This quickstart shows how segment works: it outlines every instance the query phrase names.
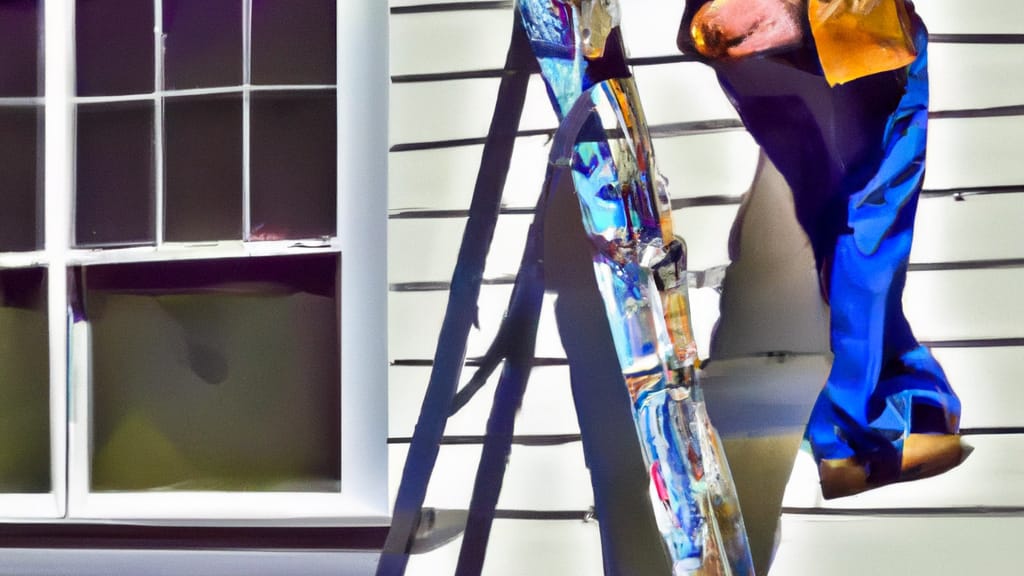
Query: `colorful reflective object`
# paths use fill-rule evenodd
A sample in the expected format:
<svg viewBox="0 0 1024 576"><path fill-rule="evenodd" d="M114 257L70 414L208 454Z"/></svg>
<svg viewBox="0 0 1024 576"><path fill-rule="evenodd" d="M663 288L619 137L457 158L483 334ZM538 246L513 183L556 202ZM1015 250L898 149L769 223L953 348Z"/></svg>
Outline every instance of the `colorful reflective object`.
<svg viewBox="0 0 1024 576"><path fill-rule="evenodd" d="M678 575L752 575L750 554L733 484L719 441L706 412L696 372L697 354L689 319L684 244L673 235L669 200L664 179L658 174L648 131L634 81L627 76L617 27L617 4L607 1L521 0L517 5L555 110L561 120L581 97L591 98L595 109L574 148L570 166L586 232L591 241L594 269L623 375L631 399L635 424L650 474L651 500L662 537ZM602 118L614 120L619 130L606 133ZM595 21L608 28L597 35L589 26Z"/></svg>

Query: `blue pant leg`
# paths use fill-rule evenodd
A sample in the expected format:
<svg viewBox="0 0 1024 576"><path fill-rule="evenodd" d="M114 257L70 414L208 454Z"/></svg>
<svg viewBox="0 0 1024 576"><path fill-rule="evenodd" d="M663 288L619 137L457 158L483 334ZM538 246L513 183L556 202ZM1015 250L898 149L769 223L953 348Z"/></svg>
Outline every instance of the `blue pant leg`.
<svg viewBox="0 0 1024 576"><path fill-rule="evenodd" d="M867 463L873 480L883 481L899 474L903 438L911 432L953 432L958 425L960 405L936 360L915 339L903 314L902 300L918 196L923 182L927 113L927 51L925 30L917 21L918 58L909 69L905 93L889 121L884 138L885 153L873 179L849 196L849 223L853 233L841 235L836 244L831 275L832 347L835 357L831 374L812 412L807 434L817 459L856 457Z"/></svg>
<svg viewBox="0 0 1024 576"><path fill-rule="evenodd" d="M896 222L874 253L866 254L859 249L852 235L841 235L836 247L831 278L831 333L834 362L828 381L813 410L806 432L817 459L856 457L867 463L873 480L880 481L898 476L903 440L910 432L951 433L957 431L960 414L960 402L936 360L914 337L903 313L902 296L913 229L915 201L904 207Z"/></svg>
<svg viewBox="0 0 1024 576"><path fill-rule="evenodd" d="M899 449L890 442L897 439L883 436L872 429L872 399L887 359L883 344L890 315L889 296L893 280L905 265L909 251L911 229L885 238L873 254L862 253L850 233L840 236L835 248L830 278L831 310L831 341L834 358L830 375L812 411L807 431L816 459L857 457L884 467L899 466Z"/></svg>
<svg viewBox="0 0 1024 576"><path fill-rule="evenodd" d="M961 408L959 399L951 387L942 368L929 351L916 340L903 313L902 295L906 277L906 267L895 275L889 298L887 325L883 346L885 361L868 412L873 416L872 427L892 435L896 433L954 433L958 430ZM912 226L913 206L909 205L899 217L910 221L897 223L897 229Z"/></svg>

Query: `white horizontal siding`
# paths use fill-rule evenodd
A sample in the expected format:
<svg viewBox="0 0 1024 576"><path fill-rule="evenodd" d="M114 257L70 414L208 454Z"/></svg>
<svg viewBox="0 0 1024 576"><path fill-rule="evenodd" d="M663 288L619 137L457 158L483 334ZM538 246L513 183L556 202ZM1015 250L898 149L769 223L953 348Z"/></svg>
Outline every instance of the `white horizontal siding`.
<svg viewBox="0 0 1024 576"><path fill-rule="evenodd" d="M636 57L645 57L677 54L675 40L685 2L665 2L661 0L629 0L629 2L620 2L622 13L621 29L630 55Z"/></svg>
<svg viewBox="0 0 1024 576"><path fill-rule="evenodd" d="M389 294L389 355L392 360L415 359L433 359L448 297L448 291L426 291L422 292L393 292ZM511 293L511 285L482 286L479 304L480 328L471 330L468 340L467 358L482 356L496 333ZM706 356L711 331L718 316L718 294L709 287L691 291L692 319L699 349ZM539 322L536 352L537 357L564 358L564 351L558 333L553 311L554 297L550 296L545 299Z"/></svg>
<svg viewBox="0 0 1024 576"><path fill-rule="evenodd" d="M389 225L389 283L450 281L455 267L465 225L465 218L439 218L435 219L395 219ZM698 207L675 211L673 215L675 232L687 239L690 269L699 270L728 263L727 240L738 205ZM528 230L533 220L533 215L507 215L499 218L484 274L485 279L515 275L519 268Z"/></svg>
<svg viewBox="0 0 1024 576"><path fill-rule="evenodd" d="M669 183L669 192L672 198L689 198L713 195L738 197L749 189L753 181L759 155L759 147L747 132L738 130L713 133L703 133L671 138L657 138L654 145L659 170Z"/></svg>
<svg viewBox="0 0 1024 576"><path fill-rule="evenodd" d="M1024 46L1016 45L954 44L933 43L929 47L930 109L935 110L949 110L1021 105L1024 92ZM931 3L935 0L922 0L920 4ZM1018 11L1022 10L1019 4L1015 4ZM978 9L975 3L975 11L984 12Z"/></svg>
<svg viewBox="0 0 1024 576"><path fill-rule="evenodd" d="M433 359L448 297L448 291L440 292L392 292L389 296L389 354L392 359ZM484 286L481 290L479 305L479 329L471 330L468 342L467 356L471 358L483 355L497 331L511 292L511 286ZM537 341L537 356L564 358L564 353L555 324L552 307L554 298L546 298L542 311Z"/></svg>
<svg viewBox="0 0 1024 576"><path fill-rule="evenodd" d="M1024 258L1024 243L1020 238L1020 226L1024 221L1024 194L972 195L959 202L951 197L924 198L919 205L911 263L922 264ZM389 280L392 284L415 282L449 282L454 271L466 219L462 217L392 220L389 226ZM673 213L676 233L687 239L690 269L698 270L729 263L727 242L738 205L728 204L719 206L694 207L677 210ZM533 220L533 214L503 215L499 218L484 274L485 278L512 277L517 272L529 227Z"/></svg>
<svg viewBox="0 0 1024 576"><path fill-rule="evenodd" d="M1024 301L1020 300L1018 287L1024 280L1024 268L924 271L910 272L903 300L906 313L918 337L924 341L1021 337L1024 324ZM390 358L395 359L430 359L433 355L448 296L446 291L426 292L394 292L390 294ZM497 330L511 291L511 286L484 286L481 290L480 315L480 330L471 331L468 356L481 356ZM546 357L564 357L551 310L542 312L536 355ZM699 333L711 327L702 315L703 305L711 306L710 312L717 317L717 298L706 289L694 291L694 320ZM554 298L548 298L545 305L549 309Z"/></svg>
<svg viewBox="0 0 1024 576"><path fill-rule="evenodd" d="M567 521L535 521L498 519L494 520L482 576L594 576L602 573L601 549L597 522ZM444 546L424 554L411 556L406 575L411 576L441 576L453 574L462 540L461 537Z"/></svg>
<svg viewBox="0 0 1024 576"><path fill-rule="evenodd" d="M874 576L904 576L908 575L953 576L968 574L1017 574L1019 566L1019 536L1024 530L1024 517L948 517L879 517L875 516L843 517L783 515L781 526L781 543L769 576L860 576L867 574Z"/></svg>
<svg viewBox="0 0 1024 576"><path fill-rule="evenodd" d="M512 10L473 10L391 16L390 49L391 75L417 74L466 70L490 69L503 67L511 34L513 21Z"/></svg>
<svg viewBox="0 0 1024 576"><path fill-rule="evenodd" d="M1024 300L1020 296L1020 287L1024 281L1024 268L913 272L909 274L903 300L906 315L918 339L927 341L942 340L1000 338L1024 337Z"/></svg>
<svg viewBox="0 0 1024 576"><path fill-rule="evenodd" d="M984 0L976 2L964 2L960 0L917 0L914 4L917 11L927 24L931 33L944 33L975 34L982 33L995 34L1024 33L1024 5L1015 0Z"/></svg>
<svg viewBox="0 0 1024 576"><path fill-rule="evenodd" d="M390 124L390 141L392 145L413 142L425 142L485 137L493 114L493 103L497 95L500 80L495 78L476 79L463 79L421 83L393 83L390 90L391 119ZM543 81L538 74L530 78L527 97L520 123L520 130L543 129L553 130L557 125L557 120L547 96Z"/></svg>
<svg viewBox="0 0 1024 576"><path fill-rule="evenodd" d="M720 88L715 72L708 66L695 62L677 63L634 67L633 72L648 121L652 125L726 118L739 119L738 114Z"/></svg>
<svg viewBox="0 0 1024 576"><path fill-rule="evenodd" d="M750 187L757 164L758 148L751 137L745 131L727 131L657 139L656 148L659 170L668 180L672 198L688 198L712 195L739 196ZM389 170L389 209L393 212L424 210L464 210L469 207L483 148L482 144L423 150L392 152ZM515 208L532 207L540 193L544 180L549 150L547 136L517 138L502 198L502 205Z"/></svg>
<svg viewBox="0 0 1024 576"><path fill-rule="evenodd" d="M944 189L956 187L1014 185L1024 184L1024 162L1020 162L1021 152L1024 148L1024 115L1007 117L932 120L929 124L927 162L925 189ZM1024 104L1024 94L1020 94L1021 104Z"/></svg>
<svg viewBox="0 0 1024 576"><path fill-rule="evenodd" d="M389 279L390 283L421 281L449 281L454 271L465 225L466 218L442 218L438 219L412 219L391 221L389 228ZM533 215L507 215L499 218L484 272L485 279L515 274L518 270L526 240L527 232L533 220Z"/></svg>
<svg viewBox="0 0 1024 576"><path fill-rule="evenodd" d="M515 435L579 434L579 429L569 382L568 366L534 367L531 373L521 409L516 418ZM389 437L407 438L412 435L431 372L429 367L392 366L389 370ZM496 386L500 373L500 368L492 376L484 388L479 391L470 403L448 421L445 433L450 436L475 436L484 434ZM467 382L476 369L467 366L463 371L462 383Z"/></svg>
<svg viewBox="0 0 1024 576"><path fill-rule="evenodd" d="M497 509L545 511L561 510L584 511L592 507L593 499L589 474L584 461L581 442L552 446L531 446L513 445ZM433 476L427 490L425 506L443 509L468 510L482 446L478 445L442 445ZM393 444L388 447L390 468L400 471L408 451L408 444ZM400 479L396 477L388 483L392 502L397 492Z"/></svg>
<svg viewBox="0 0 1024 576"><path fill-rule="evenodd" d="M1021 233L1021 227L1024 223L1024 193L1009 194L966 196L962 202L951 197L925 198L920 201L915 226L915 234L911 258L912 263L958 262L973 260L987 260L1024 258L1024 240Z"/></svg>
<svg viewBox="0 0 1024 576"><path fill-rule="evenodd" d="M1024 427L1024 386L1019 385L1024 381L1024 347L985 347L981 348L950 348L934 349L933 354L938 359L961 400L963 406L962 427L969 428Z"/></svg>
<svg viewBox="0 0 1024 576"><path fill-rule="evenodd" d="M437 149L398 152L390 154L389 179L389 208L392 212L422 209L444 210L467 209L470 205L484 145L472 145ZM549 150L547 136L519 137L515 143L512 157L502 198L502 204L509 207L533 207L539 195L545 175Z"/></svg>

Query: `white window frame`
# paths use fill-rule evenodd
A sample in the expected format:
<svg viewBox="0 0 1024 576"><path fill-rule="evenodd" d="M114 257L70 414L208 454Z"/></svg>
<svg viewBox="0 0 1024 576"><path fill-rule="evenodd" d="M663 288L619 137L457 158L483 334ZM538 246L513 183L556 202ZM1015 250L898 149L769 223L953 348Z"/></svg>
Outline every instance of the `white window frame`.
<svg viewBox="0 0 1024 576"><path fill-rule="evenodd" d="M337 230L334 238L297 241L233 241L201 246L163 242L159 230L155 246L96 250L72 248L75 145L74 0L42 1L45 74L45 249L28 253L0 253L0 267L42 266L48 268L48 305L52 490L49 494L0 494L0 522L32 520L198 522L248 522L276 524L383 525L389 522L387 470L387 281L386 262L387 182L387 31L388 3L377 0L337 0ZM69 351L88 344L88 324L70 322L67 271L77 265L290 255L334 252L343 263L339 281L341 466L340 491L328 493L158 492L94 493L89 490L90 385L87 354L69 355ZM161 36L160 0L156 0L155 39ZM157 208L157 228L161 229L161 208ZM157 206L162 205L162 192L157 192Z"/></svg>

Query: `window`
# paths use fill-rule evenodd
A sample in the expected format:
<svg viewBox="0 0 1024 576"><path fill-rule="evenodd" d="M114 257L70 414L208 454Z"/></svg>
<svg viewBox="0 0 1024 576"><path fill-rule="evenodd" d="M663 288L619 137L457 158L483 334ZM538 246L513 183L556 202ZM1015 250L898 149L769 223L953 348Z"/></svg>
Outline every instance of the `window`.
<svg viewBox="0 0 1024 576"><path fill-rule="evenodd" d="M374 3L314 0L48 0L0 1L0 367L0 515L5 519L132 519L281 521L286 518L326 518L338 523L386 522L386 281L382 250L386 212L384 102L384 35L366 24ZM359 62L351 45L380 51L370 65ZM343 170L348 165L367 169L367 175ZM353 85L338 82L341 69Z"/></svg>

